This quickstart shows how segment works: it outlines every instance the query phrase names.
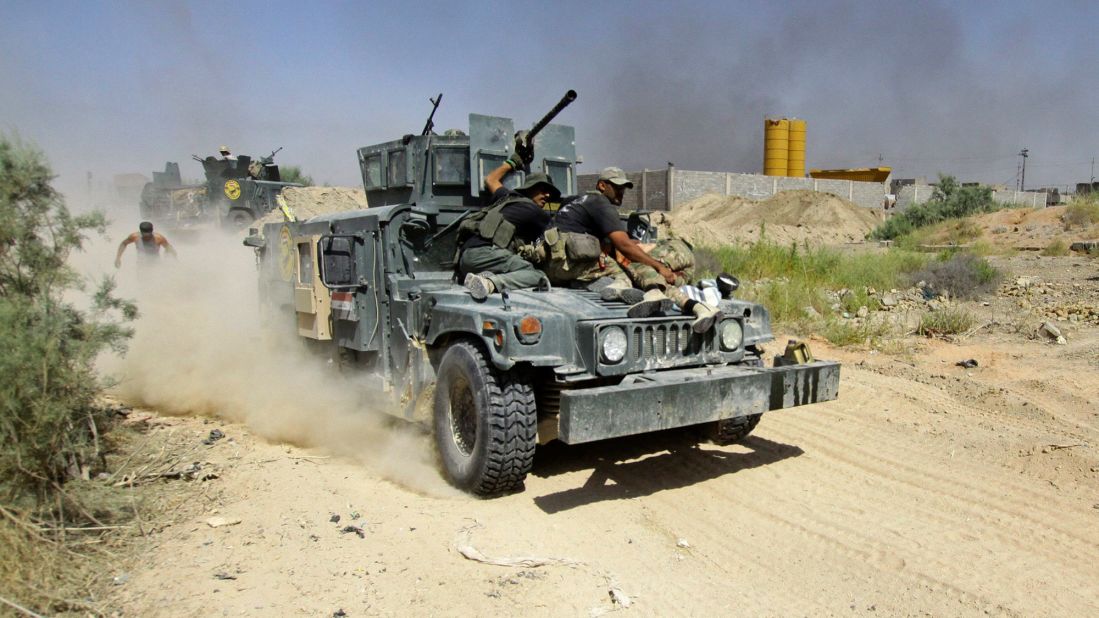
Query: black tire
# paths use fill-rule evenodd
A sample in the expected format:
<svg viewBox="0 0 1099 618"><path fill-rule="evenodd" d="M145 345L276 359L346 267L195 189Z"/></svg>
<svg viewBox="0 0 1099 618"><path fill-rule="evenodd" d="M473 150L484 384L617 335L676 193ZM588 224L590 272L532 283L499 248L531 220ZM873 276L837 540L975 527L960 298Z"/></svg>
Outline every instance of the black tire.
<svg viewBox="0 0 1099 618"><path fill-rule="evenodd" d="M228 214L229 225L235 229L243 229L250 225L255 219L254 215L250 211L242 209L231 209Z"/></svg>
<svg viewBox="0 0 1099 618"><path fill-rule="evenodd" d="M760 422L762 414L752 414L754 415L741 416L712 423L707 426L709 441L719 445L729 445L739 442L748 436Z"/></svg>
<svg viewBox="0 0 1099 618"><path fill-rule="evenodd" d="M433 419L436 448L441 460L444 473L450 483L461 489L482 496L498 495L521 487L532 466L537 438L537 412L533 386L526 372L518 371L500 372L488 363L483 352L474 343L462 341L450 346L444 353L438 369Z"/></svg>

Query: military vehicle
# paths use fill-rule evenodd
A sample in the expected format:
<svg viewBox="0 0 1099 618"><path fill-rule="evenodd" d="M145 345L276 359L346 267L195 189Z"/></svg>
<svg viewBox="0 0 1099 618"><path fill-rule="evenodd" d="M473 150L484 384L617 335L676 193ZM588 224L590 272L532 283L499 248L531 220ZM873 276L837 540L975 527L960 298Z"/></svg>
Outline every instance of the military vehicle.
<svg viewBox="0 0 1099 618"><path fill-rule="evenodd" d="M207 208L224 225L239 229L245 228L254 220L276 208L276 198L286 186L297 187L301 184L282 182L278 166L274 162L274 157L282 148L278 148L266 157L256 160L248 156L239 156L235 161L209 156L205 158L192 157L202 164L207 182Z"/></svg>
<svg viewBox="0 0 1099 618"><path fill-rule="evenodd" d="M248 156L241 156L235 160L224 160L211 156L204 158L192 155L203 167L206 182L198 184L183 184L178 163L168 161L163 172L153 172L153 181L146 184L142 190L139 207L142 218L160 224L169 229L190 228L213 224L242 229L258 218L277 207L276 198L285 187L302 185L281 181L279 169L273 158L281 148L256 161Z"/></svg>
<svg viewBox="0 0 1099 618"><path fill-rule="evenodd" d="M478 303L455 278L456 235L463 218L483 207L482 178L515 152L513 120L471 113L468 132L423 133L357 150L370 208L266 225L244 240L257 251L262 294L269 305L283 308L305 342L346 371L366 371L391 415L432 425L442 472L454 486L487 497L520 488L531 466L537 444L554 440L574 444L688 426L704 429L717 441L732 442L748 436L765 412L836 399L839 381L839 363L813 360L804 347L795 346L773 367L765 367L761 344L774 339L765 307L735 298L730 285L719 302L725 318L710 332L694 335L690 317L677 313L642 319L627 318L627 306L586 290L551 287L501 291ZM532 170L545 172L565 195L576 191L574 128L548 122L570 99L566 97L524 137L533 148ZM523 180L517 172L505 179L512 188Z"/></svg>
<svg viewBox="0 0 1099 618"><path fill-rule="evenodd" d="M140 216L144 220L152 221L166 229L187 228L210 221L206 208L206 188L204 184L183 184L178 163L168 161L163 172L153 172L153 180L145 184L141 191L139 205Z"/></svg>

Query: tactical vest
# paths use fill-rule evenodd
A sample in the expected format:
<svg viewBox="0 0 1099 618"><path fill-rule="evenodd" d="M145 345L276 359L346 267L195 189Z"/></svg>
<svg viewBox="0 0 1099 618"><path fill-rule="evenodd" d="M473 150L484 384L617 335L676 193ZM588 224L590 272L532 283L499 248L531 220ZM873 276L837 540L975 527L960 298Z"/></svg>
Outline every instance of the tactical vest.
<svg viewBox="0 0 1099 618"><path fill-rule="evenodd" d="M520 244L515 237L516 226L505 219L502 213L503 208L514 203L530 201L527 197L515 196L510 196L489 207L477 211L465 217L459 227L458 236L458 241L460 245L473 236L478 236L487 241L491 242L494 246L515 252Z"/></svg>

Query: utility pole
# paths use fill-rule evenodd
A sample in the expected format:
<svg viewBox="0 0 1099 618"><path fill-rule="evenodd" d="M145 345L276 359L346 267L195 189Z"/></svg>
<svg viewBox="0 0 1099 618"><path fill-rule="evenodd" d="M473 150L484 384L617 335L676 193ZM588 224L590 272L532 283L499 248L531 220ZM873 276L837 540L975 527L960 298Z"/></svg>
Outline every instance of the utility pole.
<svg viewBox="0 0 1099 618"><path fill-rule="evenodd" d="M1023 148L1019 154L1022 158L1022 167L1019 191L1025 191L1025 172L1026 160L1028 157L1028 148Z"/></svg>

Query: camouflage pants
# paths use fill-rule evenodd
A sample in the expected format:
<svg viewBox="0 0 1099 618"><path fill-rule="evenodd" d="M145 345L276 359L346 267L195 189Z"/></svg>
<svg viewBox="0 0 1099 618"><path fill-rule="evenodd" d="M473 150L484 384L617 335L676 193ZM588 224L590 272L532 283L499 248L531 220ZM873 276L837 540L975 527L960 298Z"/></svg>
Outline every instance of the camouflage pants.
<svg viewBox="0 0 1099 618"><path fill-rule="evenodd" d="M631 285L629 277L620 265L613 259L607 256L602 256L596 260L578 261L561 260L548 256L542 268L554 285L562 285L574 282L582 284L590 283L604 277L610 277L617 281Z"/></svg>
<svg viewBox="0 0 1099 618"><path fill-rule="evenodd" d="M649 254L650 256L659 261L665 262L676 275L676 286L688 284L693 276L694 260L693 251L687 243L679 239L659 240ZM653 267L637 262L632 262L625 269L634 287L645 290L655 288L663 288L667 286L667 282Z"/></svg>

